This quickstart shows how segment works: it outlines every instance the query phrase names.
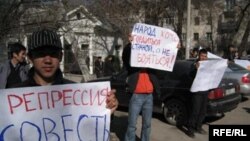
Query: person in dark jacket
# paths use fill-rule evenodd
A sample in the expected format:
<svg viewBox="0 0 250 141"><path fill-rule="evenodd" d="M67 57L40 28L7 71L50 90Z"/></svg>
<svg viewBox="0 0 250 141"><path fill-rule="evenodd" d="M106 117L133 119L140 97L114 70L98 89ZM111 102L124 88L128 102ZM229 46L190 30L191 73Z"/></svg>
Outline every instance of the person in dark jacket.
<svg viewBox="0 0 250 141"><path fill-rule="evenodd" d="M110 76L116 72L114 65L114 56L112 55L107 55L109 56L105 59L104 68L104 76Z"/></svg>
<svg viewBox="0 0 250 141"><path fill-rule="evenodd" d="M228 49L224 52L223 58L228 59L228 61L234 62L235 56L236 58L235 54L237 49L234 47L236 46L230 45L226 48Z"/></svg>
<svg viewBox="0 0 250 141"><path fill-rule="evenodd" d="M12 85L22 82L27 79L27 76L29 68L25 60L26 58L26 49L22 44L18 43L12 43L14 44L9 44L8 49L9 47L10 53L9 51L10 58L11 59L7 60L1 64L0 65L0 89L8 88Z"/></svg>
<svg viewBox="0 0 250 141"><path fill-rule="evenodd" d="M136 133L136 125L137 119L141 111L142 113L142 121L141 140L144 141L150 141L151 123L153 108L153 93L159 95L160 95L160 91L159 84L158 80L155 74L153 69L141 68L131 67L129 61L130 63L131 47L131 43L128 44L127 44L123 51L122 58L124 66L128 73L127 78L128 91L133 94L132 95L129 105L128 120L128 127L125 136L125 141L135 141Z"/></svg>
<svg viewBox="0 0 250 141"><path fill-rule="evenodd" d="M191 110L187 125L187 130L188 128L187 135L193 138L195 136L194 132L197 132L201 134L205 134L207 132L202 128L202 124L207 112L207 107L208 95L209 91L200 91L192 93L191 104ZM207 50L205 49L201 49L198 54L198 58L194 64L192 64L190 73L190 77L194 79L196 75L197 71L197 70L199 67L199 61L202 61L207 60Z"/></svg>
<svg viewBox="0 0 250 141"><path fill-rule="evenodd" d="M60 62L62 59L62 47L59 36L54 31L47 29L43 29L36 32L35 33L34 31L29 40L28 49L28 56L33 66L30 70L28 75L28 79L25 81L12 87L26 87L35 86L56 85L73 83L75 82L63 78L63 75L59 67L60 66ZM107 107L111 109L111 112L114 112L118 106L118 102L115 96L114 92L116 91L112 90L107 97L107 102L106 100Z"/></svg>
<svg viewBox="0 0 250 141"><path fill-rule="evenodd" d="M102 60L102 57L100 56L96 59L95 64L95 69L94 67L95 73L97 77L98 78L103 76L103 72L104 64Z"/></svg>

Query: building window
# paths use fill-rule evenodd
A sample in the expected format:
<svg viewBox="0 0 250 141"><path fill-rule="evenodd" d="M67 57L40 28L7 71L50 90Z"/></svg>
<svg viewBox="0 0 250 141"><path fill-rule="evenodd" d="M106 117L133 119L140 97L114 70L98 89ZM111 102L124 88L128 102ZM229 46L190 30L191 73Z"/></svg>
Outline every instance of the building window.
<svg viewBox="0 0 250 141"><path fill-rule="evenodd" d="M206 35L207 41L211 41L212 39L212 33L211 32L207 32Z"/></svg>
<svg viewBox="0 0 250 141"><path fill-rule="evenodd" d="M76 16L78 20L81 18L81 13L77 13Z"/></svg>
<svg viewBox="0 0 250 141"><path fill-rule="evenodd" d="M169 25L174 24L174 17L167 17L166 20L166 24L171 24Z"/></svg>
<svg viewBox="0 0 250 141"><path fill-rule="evenodd" d="M81 50L88 50L89 49L89 45L87 44L82 44L81 46Z"/></svg>
<svg viewBox="0 0 250 141"><path fill-rule="evenodd" d="M225 0L225 8L226 10L230 10L234 8L233 7L235 6L235 0Z"/></svg>
<svg viewBox="0 0 250 141"><path fill-rule="evenodd" d="M200 2L195 2L194 5L194 9L198 9L196 10L200 9Z"/></svg>
<svg viewBox="0 0 250 141"><path fill-rule="evenodd" d="M123 46L119 45L115 45L115 49L117 50L121 50L121 47Z"/></svg>
<svg viewBox="0 0 250 141"><path fill-rule="evenodd" d="M199 33L194 33L194 39L195 41L199 40Z"/></svg>
<svg viewBox="0 0 250 141"><path fill-rule="evenodd" d="M199 25L200 24L200 20L199 17L195 17L195 25Z"/></svg>

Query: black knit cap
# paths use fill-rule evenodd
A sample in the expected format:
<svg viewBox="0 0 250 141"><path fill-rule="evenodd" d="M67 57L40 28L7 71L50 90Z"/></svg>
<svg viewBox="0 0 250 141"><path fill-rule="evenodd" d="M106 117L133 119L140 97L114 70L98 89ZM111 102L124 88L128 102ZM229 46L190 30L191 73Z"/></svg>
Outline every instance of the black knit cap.
<svg viewBox="0 0 250 141"><path fill-rule="evenodd" d="M43 29L32 33L31 37L29 38L28 47L28 51L31 52L36 49L45 48L49 48L62 49L62 45L59 37L56 32L48 29Z"/></svg>

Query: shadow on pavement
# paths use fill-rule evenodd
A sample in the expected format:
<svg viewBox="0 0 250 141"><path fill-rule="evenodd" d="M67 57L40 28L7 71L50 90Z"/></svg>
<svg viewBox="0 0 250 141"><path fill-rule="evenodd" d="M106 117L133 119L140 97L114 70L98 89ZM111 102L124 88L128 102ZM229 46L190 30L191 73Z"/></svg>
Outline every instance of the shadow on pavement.
<svg viewBox="0 0 250 141"><path fill-rule="evenodd" d="M114 116L111 123L111 129L110 127L111 132L114 132L119 139L121 141L125 140L124 139L124 137L127 127L127 116L119 116L121 117Z"/></svg>
<svg viewBox="0 0 250 141"><path fill-rule="evenodd" d="M205 122L210 123L215 121L218 120L222 119L225 115L226 114L220 114L222 115L214 116L210 116L205 118Z"/></svg>
<svg viewBox="0 0 250 141"><path fill-rule="evenodd" d="M243 96L242 97L241 102L244 102L248 100L250 98Z"/></svg>
<svg viewBox="0 0 250 141"><path fill-rule="evenodd" d="M243 109L248 113L250 113L250 108L246 107L241 108Z"/></svg>
<svg viewBox="0 0 250 141"><path fill-rule="evenodd" d="M246 111L248 113L250 113L250 107L242 107L242 109ZM249 98L245 96L242 96L242 101L240 102L244 102L248 100L249 100Z"/></svg>

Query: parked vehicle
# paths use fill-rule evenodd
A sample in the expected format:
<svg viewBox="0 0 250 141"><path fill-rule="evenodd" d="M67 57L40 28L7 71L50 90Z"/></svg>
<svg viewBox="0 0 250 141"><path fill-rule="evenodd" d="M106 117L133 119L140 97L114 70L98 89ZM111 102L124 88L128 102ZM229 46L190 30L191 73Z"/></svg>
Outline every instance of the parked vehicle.
<svg viewBox="0 0 250 141"><path fill-rule="evenodd" d="M183 60L177 60L174 66L173 72L163 71L157 71L157 76L160 81L161 91L162 93L160 97L154 95L154 112L165 114L163 115L168 123L173 125L184 124L187 119L190 110L190 106L191 95L190 88L192 84L192 79L189 79L190 66L194 62ZM209 102L208 103L208 109L207 116L213 116L219 113L223 113L228 112L236 108L238 104L241 100L241 97L239 93L239 86L236 79L223 79L222 80L218 88L211 90L208 97ZM128 106L130 98L132 94L126 92L126 71L122 71L116 75L109 77L100 78L98 79L89 81L89 82L106 81L110 81L112 88L116 89L116 95L119 101L119 106Z"/></svg>
<svg viewBox="0 0 250 141"><path fill-rule="evenodd" d="M233 62L228 62L228 66L224 74L223 78L226 79L234 79L238 80L238 82L240 86L240 93L243 95L241 96L250 95L250 71L243 67ZM217 60L214 58L208 58L211 60ZM189 61L193 61L196 59L189 59Z"/></svg>
<svg viewBox="0 0 250 141"><path fill-rule="evenodd" d="M239 65L231 62L231 63L228 64L228 68L227 68L223 77L225 78L236 79L237 79L239 84L240 84L240 92L243 96L246 95L250 95L250 71Z"/></svg>

